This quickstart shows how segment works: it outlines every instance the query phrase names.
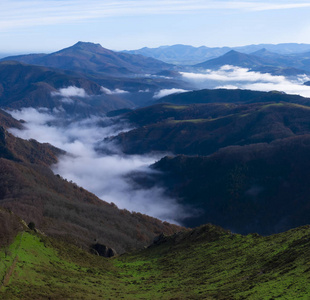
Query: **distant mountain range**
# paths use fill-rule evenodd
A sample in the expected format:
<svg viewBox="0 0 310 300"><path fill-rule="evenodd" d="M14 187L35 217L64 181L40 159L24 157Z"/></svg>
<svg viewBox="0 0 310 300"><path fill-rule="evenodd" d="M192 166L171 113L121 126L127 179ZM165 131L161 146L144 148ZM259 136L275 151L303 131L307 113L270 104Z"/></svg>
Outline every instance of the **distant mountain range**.
<svg viewBox="0 0 310 300"><path fill-rule="evenodd" d="M221 56L230 51L233 50L243 53L249 54L264 49L282 55L289 55L299 53L310 52L310 44L283 43L285 44L265 44L251 45L239 47L205 47L207 46L195 47L181 44L169 46L163 46L156 48L149 48L145 47L137 50L125 50L122 52L133 54L139 54L161 60L168 63L182 65L193 65Z"/></svg>
<svg viewBox="0 0 310 300"><path fill-rule="evenodd" d="M113 76L136 74L144 74L155 73L172 67L168 64L158 60L140 55L135 55L117 52L112 51L104 48L99 44L79 42L72 46L50 54L35 54L6 57L5 60L13 60L25 63L67 70L77 71L83 73L88 73Z"/></svg>
<svg viewBox="0 0 310 300"><path fill-rule="evenodd" d="M16 83L13 93L9 91L2 93L2 97L10 97L2 100L2 105L12 104L12 106L17 107L16 101L23 102L25 106L37 105L33 101L34 96L29 96L29 93L39 95L39 97L35 96L37 102L42 102L41 107L54 107L56 98L51 99L50 94L56 89L65 88L71 85L85 89L88 95L95 95L97 99L90 98L84 104L92 109L90 106L95 106L92 111L104 112L116 109L132 107L134 105L141 105L150 100L155 92L165 88L181 88L187 84L178 78L178 73L173 71L174 66L168 64L158 60L140 55L135 55L116 52L104 48L98 44L79 42L68 48L49 54L32 54L4 57L0 62L6 62L10 61L10 72L19 72L24 65L23 75L27 78L31 77L32 79L27 79L23 84L22 77L15 76L15 81L20 79L22 84L27 85L27 90L23 91L19 90L20 86ZM34 70L37 72L46 72L45 75L36 76L33 78ZM73 108L72 105L65 110L78 111L79 107ZM101 86L107 88L105 93L99 91ZM12 61L22 63L13 65ZM26 97L31 101L22 101ZM26 76L26 69L31 73ZM51 67L53 70L46 69ZM30 71L32 65L34 68ZM19 96L15 99L15 95ZM15 65L16 70L13 69ZM11 76L7 74L4 76Z"/></svg>
<svg viewBox="0 0 310 300"><path fill-rule="evenodd" d="M84 89L88 95L94 96L84 102L90 111L105 112L118 109L144 106L152 103L154 94L163 89L183 89L187 90L196 89L195 84L181 79L179 71L192 72L199 72L209 69L216 70L225 65L231 65L250 69L254 71L276 75L293 76L301 74L310 74L310 52L301 52L310 49L310 45L300 44L258 45L235 48L247 52L257 50L249 53L242 53L227 47L221 48L208 48L204 47L196 48L189 46L177 45L169 47L161 47L155 50L162 53L168 50L179 54L184 58L194 58L196 54L202 56L205 50L210 50L216 58L209 59L193 66L175 66L156 59L137 54L117 52L106 49L98 44L79 42L72 46L50 54L35 54L12 56L1 59L0 61L15 61L25 64L36 66L38 71L39 67L52 68L49 72L54 72L53 76L49 73L31 81L31 86L27 83L27 90L19 90L23 86L16 83L14 90L1 92L0 103L4 106L20 107L24 105L29 106L55 107L59 106L59 97L51 97L51 94L55 95L55 89L64 88L74 86ZM79 105L72 105L82 103L83 99L76 97L74 101L63 103L66 111L78 113L80 109ZM272 52L268 49L286 53L285 55ZM108 89L106 93L100 91L101 86ZM143 55L151 55L151 49L144 49L148 51ZM3 78L3 89L8 86ZM27 78L33 76L33 72L25 77ZM15 64L16 71L21 67ZM11 63L11 71L13 72L13 63ZM264 45L268 48L259 48ZM30 70L29 66L24 68ZM295 51L295 55L290 53Z"/></svg>
<svg viewBox="0 0 310 300"><path fill-rule="evenodd" d="M225 65L229 65L241 67L250 69L254 71L258 71L264 73L270 73L276 75L294 76L300 74L310 74L310 52L305 53L301 54L296 54L293 56L289 56L279 55L275 53L270 52L265 49L262 49L251 54L247 54L239 52L232 50L225 54L217 58L212 59L193 66L194 68L209 69L218 69Z"/></svg>

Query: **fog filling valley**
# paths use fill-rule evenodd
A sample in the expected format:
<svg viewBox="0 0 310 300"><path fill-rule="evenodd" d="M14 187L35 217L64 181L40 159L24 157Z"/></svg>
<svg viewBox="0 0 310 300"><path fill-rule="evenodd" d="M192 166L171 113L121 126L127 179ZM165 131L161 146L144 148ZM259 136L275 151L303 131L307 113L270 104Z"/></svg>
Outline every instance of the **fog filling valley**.
<svg viewBox="0 0 310 300"><path fill-rule="evenodd" d="M133 172L143 172L147 175L153 172L148 166L161 158L160 156L148 155L125 155L114 145L102 141L107 137L129 129L127 124L114 125L108 117L93 117L80 120L63 120L57 110L52 113L44 109L25 108L18 111L9 111L14 118L26 121L24 130L10 129L11 133L23 139L35 139L43 143L49 143L68 152L59 158L59 162L52 167L55 174L59 174L64 178L75 183L92 192L105 201L115 203L118 207L147 214L163 220L179 224L188 213L177 201L166 196L162 187L158 186L147 188L138 187L131 182L129 174ZM95 150L99 142L101 148L108 149L110 154L99 153Z"/></svg>
<svg viewBox="0 0 310 300"><path fill-rule="evenodd" d="M9 112L14 118L25 121L23 130L13 128L9 131L16 136L26 139L35 139L42 143L49 143L67 152L67 154L60 157L58 163L52 167L55 174L59 174L64 178L71 181L97 195L100 199L114 203L120 208L125 208L129 210L144 213L166 221L181 224L182 220L194 212L190 212L175 200L168 197L162 186L154 186L150 188L144 188L132 182L130 174L142 171L145 176L156 172L148 167L165 155L126 155L114 144L105 141L105 137L114 136L121 132L133 129L127 124L113 121L109 118L104 116L100 117L96 116L78 120L69 118L61 107L52 111L43 108L39 109L29 108ZM276 90L291 94L298 94L305 97L310 97L310 87L302 84L310 79L307 75L302 75L291 77L277 76L251 71L249 69L226 65L216 70L205 70L198 73L181 72L182 80L191 84L193 89L214 88L236 88L266 91ZM69 86L52 93L52 96L61 96L61 103L71 104L75 101L74 97L87 98L91 97L81 88ZM171 88L156 91L150 97L150 103L170 94L187 92L191 90ZM119 89L111 90L102 86L101 92L107 94L128 94L129 92ZM107 151L97 151L98 147ZM151 92L142 90L138 92Z"/></svg>

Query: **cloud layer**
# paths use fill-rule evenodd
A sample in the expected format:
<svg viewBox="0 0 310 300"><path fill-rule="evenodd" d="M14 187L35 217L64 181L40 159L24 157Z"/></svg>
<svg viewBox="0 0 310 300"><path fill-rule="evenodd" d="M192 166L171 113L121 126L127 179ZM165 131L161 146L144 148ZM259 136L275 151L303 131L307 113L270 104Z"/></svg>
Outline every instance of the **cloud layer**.
<svg viewBox="0 0 310 300"><path fill-rule="evenodd" d="M79 88L74 86L70 86L68 87L59 89L58 92L55 92L51 94L55 96L70 97L80 97L84 98L88 96L86 92L83 88Z"/></svg>
<svg viewBox="0 0 310 300"><path fill-rule="evenodd" d="M107 88L102 86L101 89L101 91L105 93L106 94L110 95L117 94L126 94L130 92L116 88L115 90L111 90Z"/></svg>
<svg viewBox="0 0 310 300"><path fill-rule="evenodd" d="M72 181L94 193L100 198L106 201L115 203L118 207L127 209L133 211L138 211L168 221L178 223L188 214L183 207L178 204L177 201L166 196L162 187L158 186L144 189L133 184L130 178L129 174L133 172L143 172L145 177L154 172L147 167L161 157L153 156L149 155L143 156L127 156L118 151L118 154L105 155L97 153L95 149L100 141L101 147L105 146L110 149L116 147L101 142L104 138L112 134L116 134L129 128L125 124L119 125L113 125L110 119L106 118L93 117L79 121L59 120L56 114L52 114L44 110L36 110L32 108L26 108L19 111L15 111L11 114L16 118L26 120L26 130L11 129L11 132L15 135L25 139L33 138L41 142L47 142L67 151L70 154L60 157L58 164L53 167L54 172Z"/></svg>
<svg viewBox="0 0 310 300"><path fill-rule="evenodd" d="M166 14L176 14L186 12L194 12L198 13L209 10L232 10L259 11L282 10L308 8L310 5L308 1L300 1L296 3L292 3L288 1L275 1L271 4L266 2L258 1L210 1L196 0L192 1L176 0L171 1L157 0L143 1L131 0L109 1L90 0L86 2L81 0L72 1L68 0L59 1L55 0L40 1L36 0L2 0L0 6L0 30L13 28L60 24L65 24L107 17L134 16L138 16Z"/></svg>
<svg viewBox="0 0 310 300"><path fill-rule="evenodd" d="M179 89L174 88L170 89L163 89L155 93L153 97L155 99L159 99L166 96L173 94L180 93L189 92L189 90Z"/></svg>
<svg viewBox="0 0 310 300"><path fill-rule="evenodd" d="M234 89L238 88L243 89L247 89L261 91L270 91L275 90L287 93L300 95L306 97L310 97L310 87L303 85L303 83L310 80L310 76L302 75L293 78L289 78L282 76L275 76L268 74L251 71L249 69L233 66L226 65L217 70L207 70L203 73L187 73L185 72L181 73L184 79L191 82L195 87L200 89L207 88L221 88Z"/></svg>

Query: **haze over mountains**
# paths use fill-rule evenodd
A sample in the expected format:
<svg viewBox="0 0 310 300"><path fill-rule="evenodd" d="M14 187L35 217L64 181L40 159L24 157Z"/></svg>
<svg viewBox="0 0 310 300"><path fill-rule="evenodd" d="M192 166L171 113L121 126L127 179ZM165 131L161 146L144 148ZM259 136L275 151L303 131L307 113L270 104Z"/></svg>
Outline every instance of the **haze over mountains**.
<svg viewBox="0 0 310 300"><path fill-rule="evenodd" d="M209 47L203 46L199 47L195 47L187 45L181 45L163 46L156 48L144 48L136 50L124 50L125 53L138 54L164 61L168 63L184 65L194 65L223 55L232 50L243 53L248 54L254 53L262 49L266 49L270 52L276 53L282 55L291 55L305 53L310 51L310 44L300 44L288 43L286 44L280 44L276 45L270 44L265 44L251 45L239 47Z"/></svg>
<svg viewBox="0 0 310 300"><path fill-rule="evenodd" d="M79 42L68 48L49 54L34 54L11 57L6 58L6 60L17 60L26 63L51 67L67 70L80 71L78 72L98 73L108 75L122 75L135 74L145 72L154 73L170 67L168 64L157 60L139 55L127 55L129 54L115 52L104 48L99 44L87 43L83 42Z"/></svg>
<svg viewBox="0 0 310 300"><path fill-rule="evenodd" d="M80 42L68 48L49 54L35 54L14 56L3 58L2 62L11 60L37 66L33 67L23 65L3 64L2 68L6 68L4 73L6 77L13 76L16 81L13 93L1 94L3 106L9 101L15 108L32 105L50 108L62 107L67 111L81 112L81 105L87 105L90 112L106 112L117 109L152 104L152 97L157 98L171 93L204 88L215 88L222 85L223 74L219 75L223 70L227 71L226 86L235 86L236 82L252 82L253 78L251 71L260 74L272 74L274 77L265 78L261 75L256 86L250 87L246 84L237 87L264 90L273 89L259 84L262 81L279 83L279 74L292 82L283 83L286 87L295 86L285 92L307 95L307 92L303 93L300 81L307 82L309 78L296 77L297 75L304 76L310 71L309 64L309 53L302 52L307 49L307 45L291 44L268 47L286 53L295 51L295 54L287 55L272 53L264 48L250 54L246 54L231 50L218 57L190 67L174 66L155 59L139 55L120 53L106 49L97 44ZM19 77L13 74L19 69L25 68L24 73L29 72L28 79L31 85L27 85L27 90L17 81ZM246 69L242 72L249 72L248 77L233 78L226 65ZM70 87L71 86L84 90L77 90L68 97L63 97L58 89ZM187 46L178 45L178 49L186 56L191 57L191 53L184 50ZM78 95L85 95L90 96L86 102ZM260 46L250 46L243 49L254 50ZM26 97L30 102L22 100ZM164 51L165 47L157 49ZM229 82L230 78L234 82ZM279 88L275 85L274 89ZM38 100L30 100L34 98Z"/></svg>

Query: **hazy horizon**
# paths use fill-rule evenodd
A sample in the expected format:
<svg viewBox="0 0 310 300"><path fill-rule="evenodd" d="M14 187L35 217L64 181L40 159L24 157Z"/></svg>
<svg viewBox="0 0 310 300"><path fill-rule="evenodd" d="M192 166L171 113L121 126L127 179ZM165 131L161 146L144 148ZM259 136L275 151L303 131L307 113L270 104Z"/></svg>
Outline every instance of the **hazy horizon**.
<svg viewBox="0 0 310 300"><path fill-rule="evenodd" d="M246 1L232 1L196 0L189 2L181 0L167 1L160 0L154 1L131 0L107 1L91 0L87 2L79 0L49 0L45 1L31 0L3 0L0 4L0 36L1 40L0 53L52 52L72 45L78 41L90 41L96 43L100 43L103 47L114 50L128 50L146 47L154 48L159 46L180 44L197 46L220 47L226 46L233 47L256 44L310 43L310 38L308 34L310 27L309 13L310 9L310 2L303 0L293 3L286 1L275 0L268 3L256 0Z"/></svg>

